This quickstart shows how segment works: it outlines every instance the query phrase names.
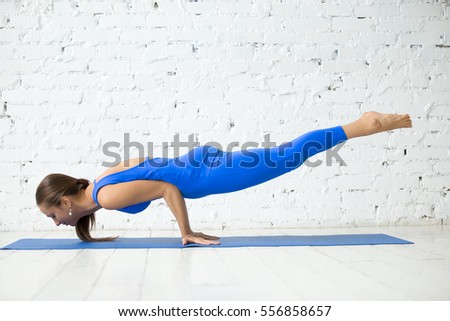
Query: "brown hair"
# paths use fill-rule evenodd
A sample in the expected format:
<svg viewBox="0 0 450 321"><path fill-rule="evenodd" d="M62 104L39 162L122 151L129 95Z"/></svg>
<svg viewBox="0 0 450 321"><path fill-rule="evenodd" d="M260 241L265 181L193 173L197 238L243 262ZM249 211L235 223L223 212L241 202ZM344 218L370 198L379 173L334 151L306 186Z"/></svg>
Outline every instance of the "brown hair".
<svg viewBox="0 0 450 321"><path fill-rule="evenodd" d="M36 190L36 202L38 205L43 204L48 207L54 206L59 207L61 204L61 196L75 195L79 193L82 189L86 189L90 183L87 179L77 179L67 175L61 174L49 174L41 181ZM95 212L79 219L76 225L76 234L82 241L89 242L93 242L112 241L118 237L93 238L90 234L90 230L95 226Z"/></svg>

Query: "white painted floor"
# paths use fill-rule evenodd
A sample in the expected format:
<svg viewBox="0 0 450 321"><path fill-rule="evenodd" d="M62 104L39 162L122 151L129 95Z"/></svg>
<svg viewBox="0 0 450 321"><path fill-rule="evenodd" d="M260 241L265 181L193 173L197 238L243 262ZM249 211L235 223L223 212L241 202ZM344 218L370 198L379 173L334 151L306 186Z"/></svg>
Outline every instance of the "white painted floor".
<svg viewBox="0 0 450 321"><path fill-rule="evenodd" d="M202 231L220 236L243 235L298 235L360 233L383 233L413 241L414 245L340 246L326 247L213 248L160 249L74 250L22 251L0 250L0 300L278 300L450 300L450 226L430 226L426 227L396 227L329 229L221 231ZM0 247L24 237L74 237L74 232L30 233L7 232L0 235ZM154 236L178 236L177 232L127 232L110 232L107 234L131 237Z"/></svg>

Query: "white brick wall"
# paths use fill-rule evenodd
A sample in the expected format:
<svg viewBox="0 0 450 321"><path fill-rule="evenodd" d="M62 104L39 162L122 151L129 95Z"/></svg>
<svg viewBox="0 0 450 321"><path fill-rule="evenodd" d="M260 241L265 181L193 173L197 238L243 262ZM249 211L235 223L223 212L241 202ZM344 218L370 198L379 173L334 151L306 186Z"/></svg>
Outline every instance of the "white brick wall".
<svg viewBox="0 0 450 321"><path fill-rule="evenodd" d="M0 230L54 230L51 221L43 219L34 202L35 187L48 173L59 172L92 180L104 170L100 164L111 159L102 154L102 145L109 141L123 142L124 133L130 133L130 140L155 144L155 156L162 156L161 142L170 142L177 133L185 140L194 132L201 144L214 140L224 146L232 142L261 141L267 132L276 143L285 142L309 130L346 123L368 110L411 114L415 128L355 139L346 143L339 153L348 166L340 166L334 160L331 166L306 167L245 191L187 201L193 228L256 228L375 225L448 224L450 188L450 2L417 0L351 1L282 0L262 1L239 0L205 1L167 0L91 1L39 0L2 1L0 6ZM107 229L177 228L172 215L164 202L157 199L145 212L136 216L99 210L99 227ZM324 154L314 158L325 160Z"/></svg>

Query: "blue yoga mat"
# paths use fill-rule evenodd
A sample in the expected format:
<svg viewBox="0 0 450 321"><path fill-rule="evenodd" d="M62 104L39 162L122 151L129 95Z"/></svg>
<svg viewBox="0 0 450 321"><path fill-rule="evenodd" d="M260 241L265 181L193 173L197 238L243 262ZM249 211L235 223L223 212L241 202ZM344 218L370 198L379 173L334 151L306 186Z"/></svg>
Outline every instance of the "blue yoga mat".
<svg viewBox="0 0 450 321"><path fill-rule="evenodd" d="M279 236L253 236L231 237L220 237L221 245L204 245L190 244L186 246L181 246L181 238L160 237L150 238L119 238L111 242L83 242L78 239L21 239L3 247L2 250L56 250L85 249L138 248L175 248L198 247L263 247L286 246L333 246L356 245L398 244L414 244L413 242L407 241L384 234L346 234L342 235L328 235L294 236L287 235Z"/></svg>

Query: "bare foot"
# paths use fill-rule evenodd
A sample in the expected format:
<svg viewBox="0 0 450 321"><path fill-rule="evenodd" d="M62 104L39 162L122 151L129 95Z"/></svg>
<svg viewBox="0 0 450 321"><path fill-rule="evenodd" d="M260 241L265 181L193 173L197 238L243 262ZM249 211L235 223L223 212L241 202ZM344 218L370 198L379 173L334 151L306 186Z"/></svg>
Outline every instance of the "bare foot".
<svg viewBox="0 0 450 321"><path fill-rule="evenodd" d="M409 114L400 114L402 115L394 114L384 114L372 111L366 112L361 116L361 120L367 121L367 127L370 132L367 133L370 134L392 130L402 128L412 128L412 123Z"/></svg>
<svg viewBox="0 0 450 321"><path fill-rule="evenodd" d="M381 132L388 131L401 128L412 128L412 123L409 114L384 114L372 111L369 112L366 112L356 121L352 123L342 126L348 138L352 138L369 135Z"/></svg>

